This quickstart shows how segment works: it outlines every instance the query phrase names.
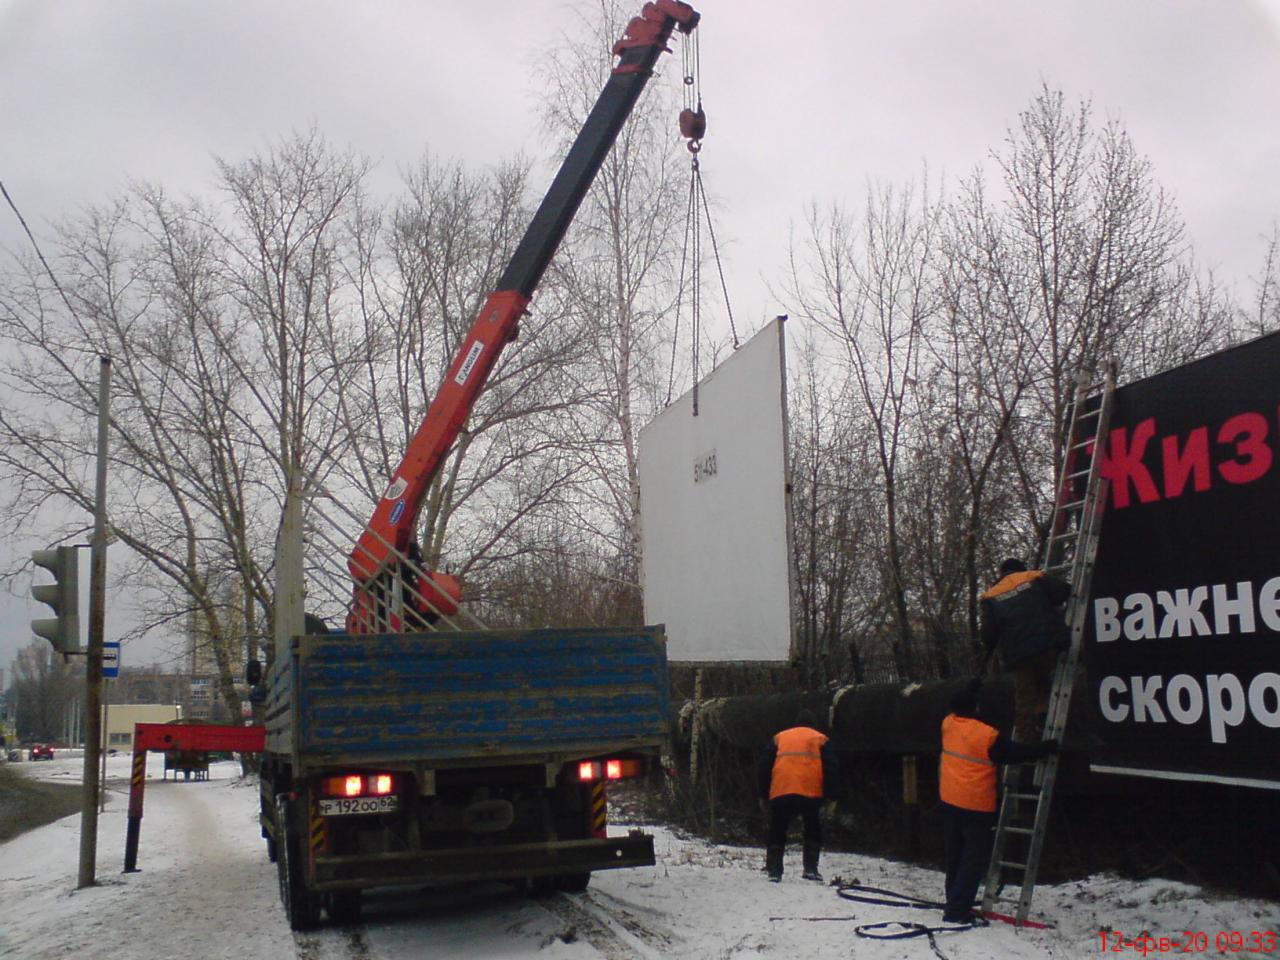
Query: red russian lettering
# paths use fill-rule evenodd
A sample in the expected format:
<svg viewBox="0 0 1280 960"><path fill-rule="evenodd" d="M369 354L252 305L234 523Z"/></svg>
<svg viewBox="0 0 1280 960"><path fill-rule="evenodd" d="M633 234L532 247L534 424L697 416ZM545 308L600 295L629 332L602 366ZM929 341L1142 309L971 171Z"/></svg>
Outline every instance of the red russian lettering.
<svg viewBox="0 0 1280 960"><path fill-rule="evenodd" d="M1236 415L1225 422L1219 430L1217 438L1220 443L1235 445L1236 458L1219 464L1218 471L1225 481L1235 484L1244 484L1258 479L1270 469L1273 457L1270 447L1266 444L1268 425L1264 415L1250 412Z"/></svg>
<svg viewBox="0 0 1280 960"><path fill-rule="evenodd" d="M1197 492L1208 491L1210 484L1210 467L1208 433L1208 427L1198 427L1191 431L1181 452L1177 448L1179 439L1175 436L1167 436L1162 439L1164 496L1168 498L1174 498L1182 495L1188 478L1193 478L1193 489Z"/></svg>
<svg viewBox="0 0 1280 960"><path fill-rule="evenodd" d="M1139 502L1147 503L1159 500L1159 492L1148 468L1141 462L1148 444L1155 432L1155 418L1149 418L1133 427L1131 442L1126 440L1126 430L1122 427L1111 430L1109 449L1102 466L1103 474L1110 479L1113 503L1116 509L1127 507L1130 503L1130 483L1136 493Z"/></svg>

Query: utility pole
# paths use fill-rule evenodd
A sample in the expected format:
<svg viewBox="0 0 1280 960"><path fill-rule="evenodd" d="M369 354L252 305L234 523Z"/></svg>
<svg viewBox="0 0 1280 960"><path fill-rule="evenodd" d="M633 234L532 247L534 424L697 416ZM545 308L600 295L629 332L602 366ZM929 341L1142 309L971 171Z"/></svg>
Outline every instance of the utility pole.
<svg viewBox="0 0 1280 960"><path fill-rule="evenodd" d="M105 812L105 789L107 750L107 744L100 742L106 740L105 732L99 743L100 748L99 787L98 791L99 803L98 809L100 813ZM108 693L109 681L103 678L102 713L103 713L102 726L104 731L109 731L109 697Z"/></svg>
<svg viewBox="0 0 1280 960"><path fill-rule="evenodd" d="M106 518L106 487L111 359L103 355L100 359L99 411L94 529L91 551L85 710L85 738L78 888L95 885L99 773L98 762L102 752L102 683L105 624Z"/></svg>

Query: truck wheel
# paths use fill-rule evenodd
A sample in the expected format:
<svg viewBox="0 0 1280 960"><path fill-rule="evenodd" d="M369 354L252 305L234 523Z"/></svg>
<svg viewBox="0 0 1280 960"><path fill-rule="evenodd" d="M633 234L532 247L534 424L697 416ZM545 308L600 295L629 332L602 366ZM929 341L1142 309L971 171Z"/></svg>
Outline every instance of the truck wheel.
<svg viewBox="0 0 1280 960"><path fill-rule="evenodd" d="M275 864L278 858L277 843L275 838L266 825L268 821L276 823L272 809L268 805L265 799L260 798L260 832L262 837L266 842L268 861Z"/></svg>
<svg viewBox="0 0 1280 960"><path fill-rule="evenodd" d="M326 908L329 917L335 924L345 926L355 925L360 922L362 906L362 891L358 890L334 891L328 895Z"/></svg>
<svg viewBox="0 0 1280 960"><path fill-rule="evenodd" d="M591 877L590 872L561 875L555 878L556 888L561 891L571 893L579 893L587 890Z"/></svg>
<svg viewBox="0 0 1280 960"><path fill-rule="evenodd" d="M277 864L282 904L291 929L298 931L313 929L319 922L321 905L319 896L307 889L304 882L298 838L289 831L289 805L284 796L276 798L275 819L278 836L280 841L277 845Z"/></svg>

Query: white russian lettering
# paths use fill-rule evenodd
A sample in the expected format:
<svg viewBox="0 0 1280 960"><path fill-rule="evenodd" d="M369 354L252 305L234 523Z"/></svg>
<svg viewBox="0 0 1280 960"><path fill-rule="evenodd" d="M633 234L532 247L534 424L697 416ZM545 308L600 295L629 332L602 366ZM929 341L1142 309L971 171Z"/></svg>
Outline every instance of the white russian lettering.
<svg viewBox="0 0 1280 960"><path fill-rule="evenodd" d="M1121 626L1117 617L1119 610L1119 603L1115 598L1103 597L1095 599L1094 603L1095 611L1095 633L1096 641L1100 643L1114 641L1120 636Z"/></svg>
<svg viewBox="0 0 1280 960"><path fill-rule="evenodd" d="M1259 611L1263 621L1271 630L1280 631L1280 577L1274 577L1266 582L1259 591L1258 602Z"/></svg>
<svg viewBox="0 0 1280 960"><path fill-rule="evenodd" d="M1129 615L1124 619L1123 630L1125 637L1130 640L1153 639L1157 638L1155 606L1150 595L1143 593L1133 593L1124 599L1124 608Z"/></svg>
<svg viewBox="0 0 1280 960"><path fill-rule="evenodd" d="M1165 689L1167 707L1171 718L1184 725L1191 725L1199 721L1203 713L1203 695L1199 682L1192 676L1185 674L1178 674L1171 678Z"/></svg>
<svg viewBox="0 0 1280 960"><path fill-rule="evenodd" d="M1219 675L1213 674L1206 676L1209 721L1212 742L1217 743L1226 743L1226 726L1239 726L1244 720L1246 713L1246 703L1245 692L1238 678L1233 673ZM1230 703L1224 702L1224 694L1229 698Z"/></svg>
<svg viewBox="0 0 1280 960"><path fill-rule="evenodd" d="M1250 711L1257 721L1268 728L1280 728L1280 674L1272 672L1263 672L1254 677L1250 685L1248 695ZM1266 703L1268 691L1271 695L1271 704Z"/></svg>
<svg viewBox="0 0 1280 960"><path fill-rule="evenodd" d="M1280 577L1272 577L1255 592L1252 581L1161 590L1154 593L1134 592L1124 597L1123 602L1113 597L1095 597L1094 602L1095 641L1099 643L1111 642L1122 637L1131 641L1178 637L1254 634L1259 630L1258 617L1266 628L1280 632Z"/></svg>
<svg viewBox="0 0 1280 960"><path fill-rule="evenodd" d="M1161 723L1167 722L1163 711L1155 699L1163 684L1163 677L1157 676L1148 678L1131 677L1133 715L1135 722L1146 722L1149 713L1152 722Z"/></svg>
<svg viewBox="0 0 1280 960"><path fill-rule="evenodd" d="M1232 616L1239 620L1239 633L1252 633L1256 631L1252 583L1247 580L1236 583L1236 596L1232 600L1228 595L1228 584L1215 584L1212 589L1213 599L1214 629L1217 634L1222 635L1231 633L1229 621Z"/></svg>
<svg viewBox="0 0 1280 960"><path fill-rule="evenodd" d="M1208 597L1208 588L1201 586L1193 589L1179 588L1172 592L1158 590L1156 600L1165 609L1166 613L1158 634L1162 639L1174 636L1185 637L1195 635L1210 635L1211 631L1204 615L1200 612L1200 608Z"/></svg>
<svg viewBox="0 0 1280 960"><path fill-rule="evenodd" d="M1114 676L1108 676L1103 679L1099 687L1099 702L1102 715L1108 722L1122 722L1129 716L1129 707L1127 703L1115 703L1113 699L1115 694L1122 693L1125 689L1125 684L1122 678Z"/></svg>

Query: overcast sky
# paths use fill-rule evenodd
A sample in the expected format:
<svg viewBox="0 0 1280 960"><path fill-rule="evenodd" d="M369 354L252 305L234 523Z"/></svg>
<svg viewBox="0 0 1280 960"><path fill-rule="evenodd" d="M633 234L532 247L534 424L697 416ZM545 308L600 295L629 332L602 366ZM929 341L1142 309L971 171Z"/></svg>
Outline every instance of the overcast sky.
<svg viewBox="0 0 1280 960"><path fill-rule="evenodd" d="M809 200L859 203L869 181L901 182L917 177L923 163L952 181L983 160L1045 81L1074 99L1091 98L1098 118L1120 118L1180 207L1199 258L1247 297L1262 256L1262 237L1280 216L1280 0L791 0L702 0L701 87L710 123L702 159L703 181L720 202L715 228L729 259L734 309L742 331L786 309L766 292L785 264L788 230ZM389 186L424 151L478 165L541 149L534 61L596 6L555 0L342 0L114 0L0 0L0 177L39 237L49 237L48 223L80 204L104 201L135 179L156 182L175 192L203 191L212 182L214 154L236 160L312 123L337 146L350 146L381 164L375 185ZM23 596L0 594L0 667L28 640L27 620L35 614ZM23 242L11 211L0 207L0 244L11 250ZM679 83L679 59L668 57L654 83ZM125 653L125 663L150 662L150 646ZM0 564L31 546L0 544Z"/></svg>

